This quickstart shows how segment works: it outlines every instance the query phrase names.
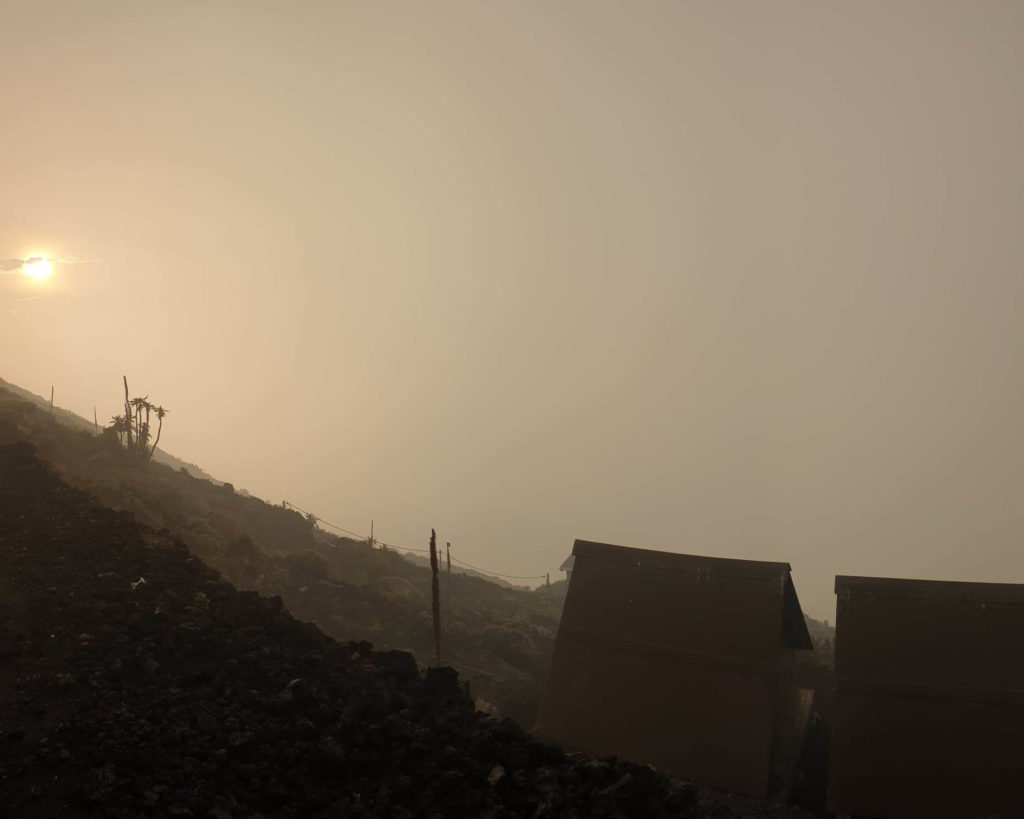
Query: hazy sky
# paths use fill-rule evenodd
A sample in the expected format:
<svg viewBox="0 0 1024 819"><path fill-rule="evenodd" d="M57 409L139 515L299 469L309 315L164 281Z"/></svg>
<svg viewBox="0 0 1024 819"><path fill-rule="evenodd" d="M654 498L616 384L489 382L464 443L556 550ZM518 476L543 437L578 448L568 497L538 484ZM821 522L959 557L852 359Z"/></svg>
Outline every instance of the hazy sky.
<svg viewBox="0 0 1024 819"><path fill-rule="evenodd" d="M169 451L269 500L288 499L350 529L422 548L433 526L462 559L511 574L554 574L576 537L690 553L790 561L805 611L832 617L834 573L1024 582L1024 3L1008 2L404 2L0 2L0 259L46 254L96 262L60 267L44 282L0 274L0 376L88 416L112 417L122 404L121 380L170 409L162 441Z"/></svg>

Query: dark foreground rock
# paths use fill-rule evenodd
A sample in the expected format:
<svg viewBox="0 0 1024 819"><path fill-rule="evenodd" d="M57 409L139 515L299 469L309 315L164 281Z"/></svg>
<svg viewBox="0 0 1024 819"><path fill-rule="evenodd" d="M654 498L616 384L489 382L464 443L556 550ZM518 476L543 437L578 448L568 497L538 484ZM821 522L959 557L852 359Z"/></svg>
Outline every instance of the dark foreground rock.
<svg viewBox="0 0 1024 819"><path fill-rule="evenodd" d="M294 620L276 599L234 589L196 559L168 532L154 533L65 485L21 443L0 448L0 815L15 817L99 816L122 817L477 817L681 817L791 814L745 804L707 804L692 788L636 764L564 753L525 734L516 724L475 713L467 692L450 669L428 669L422 676L408 653L374 652L368 643L337 644L314 627Z"/></svg>

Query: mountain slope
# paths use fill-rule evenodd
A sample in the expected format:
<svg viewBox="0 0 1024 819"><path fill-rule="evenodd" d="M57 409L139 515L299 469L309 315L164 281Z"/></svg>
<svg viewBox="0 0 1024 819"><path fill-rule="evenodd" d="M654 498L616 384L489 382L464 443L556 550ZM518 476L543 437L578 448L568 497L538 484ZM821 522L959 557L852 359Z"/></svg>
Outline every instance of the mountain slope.
<svg viewBox="0 0 1024 819"><path fill-rule="evenodd" d="M474 713L471 702L449 669L431 669L421 678L409 654L373 652L367 643L339 644L283 611L279 600L237 591L190 555L173 537L138 526L130 516L105 509L60 481L23 442L0 447L0 560L7 569L0 580L0 775L7 817L46 817L62 815L260 817L390 816L494 816L697 817L705 814L692 790L639 765L567 755L524 734L516 725ZM715 817L734 815L719 805Z"/></svg>

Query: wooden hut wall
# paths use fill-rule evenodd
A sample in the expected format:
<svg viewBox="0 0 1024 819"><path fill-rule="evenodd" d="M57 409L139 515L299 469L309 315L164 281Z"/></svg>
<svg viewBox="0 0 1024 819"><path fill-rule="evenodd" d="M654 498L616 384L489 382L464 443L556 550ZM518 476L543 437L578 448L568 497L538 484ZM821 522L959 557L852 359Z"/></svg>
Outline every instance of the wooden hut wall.
<svg viewBox="0 0 1024 819"><path fill-rule="evenodd" d="M923 817L1019 816L1024 808L1024 598L1024 585L959 583L868 578L837 577L836 703L832 732L829 792L829 810L854 816Z"/></svg>

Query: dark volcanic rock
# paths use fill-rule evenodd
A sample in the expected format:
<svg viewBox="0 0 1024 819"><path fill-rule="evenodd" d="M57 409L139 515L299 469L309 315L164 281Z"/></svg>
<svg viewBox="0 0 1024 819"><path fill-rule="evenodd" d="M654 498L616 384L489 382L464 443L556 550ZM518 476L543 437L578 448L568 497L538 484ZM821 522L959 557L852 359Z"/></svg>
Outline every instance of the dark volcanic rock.
<svg viewBox="0 0 1024 819"><path fill-rule="evenodd" d="M451 669L429 669L421 676L410 654L374 651L367 642L340 645L284 611L280 599L235 590L192 556L170 533L145 530L129 516L107 510L61 482L23 443L0 447L0 808L4 816L212 817L216 818L384 816L391 817L685 817L706 815L693 790L639 765L566 754L523 733L516 724L475 713L467 690Z"/></svg>

